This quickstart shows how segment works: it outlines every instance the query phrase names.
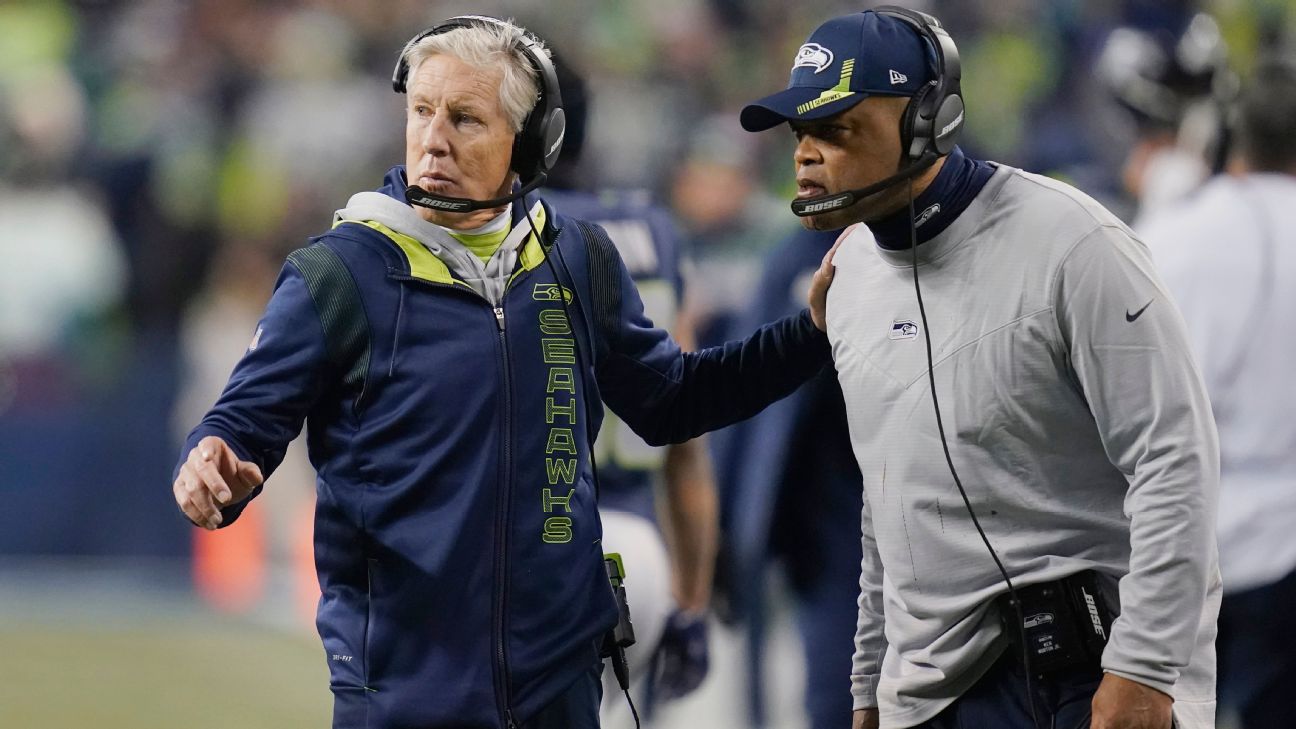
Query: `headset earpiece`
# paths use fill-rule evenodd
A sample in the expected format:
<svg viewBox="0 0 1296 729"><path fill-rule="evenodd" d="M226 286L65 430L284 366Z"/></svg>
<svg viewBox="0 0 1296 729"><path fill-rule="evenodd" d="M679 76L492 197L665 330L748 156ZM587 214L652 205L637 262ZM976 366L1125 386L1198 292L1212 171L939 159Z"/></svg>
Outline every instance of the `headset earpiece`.
<svg viewBox="0 0 1296 729"><path fill-rule="evenodd" d="M937 83L933 81L922 86L906 105L901 124L901 133L902 149L907 161L917 160L927 151L930 145L928 132L930 124L924 120L924 111L927 100L934 92Z"/></svg>
<svg viewBox="0 0 1296 729"><path fill-rule="evenodd" d="M556 165L560 154L566 131L566 118L565 111L561 106L552 110L542 132L539 137L542 141L541 149L543 156L541 161L543 168L546 172L553 169Z"/></svg>
<svg viewBox="0 0 1296 729"><path fill-rule="evenodd" d="M961 96L961 64L958 50L952 39L933 16L896 6L882 6L874 9L877 13L895 18L909 25L929 43L935 56L935 78L912 97L902 118L901 137L905 153L910 161L917 160L926 155L944 155L952 151L958 140L964 121L964 106Z"/></svg>
<svg viewBox="0 0 1296 729"><path fill-rule="evenodd" d="M960 95L954 94L945 97L936 111L932 125L932 134L931 138L934 149L939 155L945 155L952 151L958 140L965 118L965 111L963 101Z"/></svg>
<svg viewBox="0 0 1296 729"><path fill-rule="evenodd" d="M511 166L525 182L540 173L548 173L556 164L560 154L566 128L565 112L562 107L540 109L544 102L543 97L524 122L523 129L516 135L513 146Z"/></svg>

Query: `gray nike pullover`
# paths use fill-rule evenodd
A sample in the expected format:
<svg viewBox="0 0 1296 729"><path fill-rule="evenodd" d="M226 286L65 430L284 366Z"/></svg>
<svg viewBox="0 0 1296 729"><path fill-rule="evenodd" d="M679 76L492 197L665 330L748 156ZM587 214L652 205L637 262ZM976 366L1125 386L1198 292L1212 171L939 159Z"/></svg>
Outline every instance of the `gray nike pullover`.
<svg viewBox="0 0 1296 729"><path fill-rule="evenodd" d="M946 230L918 248L920 277L934 355L936 388L952 457L977 515L1016 585L1028 585L1092 568L1106 577L1121 609L1102 660L1103 669L1172 694L1180 727L1202 729L1214 726L1214 639L1220 592L1214 530L1219 469L1218 446L1209 402L1190 352L1182 319L1155 274L1145 248L1121 222L1089 197L1061 183L1001 165L971 204ZM863 472L863 567L852 684L856 708L878 706L885 729L913 726L934 716L979 679L1007 646L992 599L1007 589L977 534L944 461L931 400L921 320L914 290L910 253L879 248L866 227L859 226L836 255L837 274L828 299L828 331L848 410L853 449Z"/></svg>

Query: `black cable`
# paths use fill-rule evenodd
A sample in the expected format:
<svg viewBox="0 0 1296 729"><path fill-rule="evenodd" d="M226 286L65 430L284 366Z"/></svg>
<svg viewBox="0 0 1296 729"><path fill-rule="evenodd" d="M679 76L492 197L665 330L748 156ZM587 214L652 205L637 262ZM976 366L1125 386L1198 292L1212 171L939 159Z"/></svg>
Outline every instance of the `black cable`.
<svg viewBox="0 0 1296 729"><path fill-rule="evenodd" d="M629 705L634 721L636 729L640 729L640 719L636 708L628 690L623 688L623 692Z"/></svg>
<svg viewBox="0 0 1296 729"><path fill-rule="evenodd" d="M1032 672L1021 604L1017 592L1005 567L981 525L954 465L946 437L936 389L931 337L919 282L917 249L918 245L914 215L913 182L911 177L908 184L908 209L913 277L925 342L930 389L937 426L947 465L971 519L977 531L995 563L1008 590L1011 604L1015 610L1022 649L1022 659L1026 677L1026 690L1033 726L1040 729L1033 687Z"/></svg>

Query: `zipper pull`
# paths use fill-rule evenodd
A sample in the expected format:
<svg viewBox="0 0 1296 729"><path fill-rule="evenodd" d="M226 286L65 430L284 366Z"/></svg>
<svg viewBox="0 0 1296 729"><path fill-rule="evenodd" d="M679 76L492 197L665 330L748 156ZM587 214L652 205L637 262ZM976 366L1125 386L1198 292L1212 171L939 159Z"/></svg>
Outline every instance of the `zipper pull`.
<svg viewBox="0 0 1296 729"><path fill-rule="evenodd" d="M502 332L505 330L505 326L504 311L501 305L494 308L494 312L499 330Z"/></svg>
<svg viewBox="0 0 1296 729"><path fill-rule="evenodd" d="M517 725L514 720L510 709L505 709L506 725L506 729L517 729Z"/></svg>

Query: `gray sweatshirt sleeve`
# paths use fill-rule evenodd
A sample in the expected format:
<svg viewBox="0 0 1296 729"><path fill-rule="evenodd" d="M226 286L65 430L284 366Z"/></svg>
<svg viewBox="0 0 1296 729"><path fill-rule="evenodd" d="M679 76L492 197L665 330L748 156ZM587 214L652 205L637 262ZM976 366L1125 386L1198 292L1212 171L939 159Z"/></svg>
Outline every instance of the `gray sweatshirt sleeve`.
<svg viewBox="0 0 1296 729"><path fill-rule="evenodd" d="M1156 276L1146 249L1122 227L1107 224L1088 233L1071 249L1055 274L1053 295L1056 318L1076 381L1088 402L1109 460L1124 474L1129 483L1123 509L1130 522L1130 572L1119 581L1121 614L1114 624L1102 662L1104 670L1169 693L1194 650L1215 547L1214 528L1219 476L1219 448L1208 396L1190 352L1185 326L1171 299Z"/></svg>
<svg viewBox="0 0 1296 729"><path fill-rule="evenodd" d="M883 573L868 503L866 498L861 517L862 539L862 555L857 627L851 677L851 688L853 699L853 709L876 708L878 704L876 692L881 672L882 659L887 647L884 631L884 619L882 589Z"/></svg>

